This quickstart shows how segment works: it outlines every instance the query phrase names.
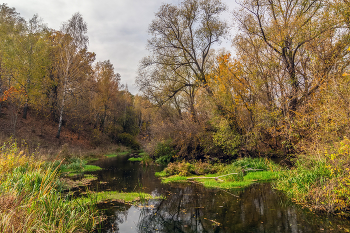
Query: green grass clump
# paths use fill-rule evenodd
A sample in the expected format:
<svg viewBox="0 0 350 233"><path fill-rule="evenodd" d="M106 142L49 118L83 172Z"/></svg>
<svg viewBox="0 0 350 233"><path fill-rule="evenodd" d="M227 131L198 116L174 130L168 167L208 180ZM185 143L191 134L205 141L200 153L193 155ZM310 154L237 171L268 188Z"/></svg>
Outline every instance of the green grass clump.
<svg viewBox="0 0 350 233"><path fill-rule="evenodd" d="M99 202L108 201L106 200L112 201L127 202L131 202L149 199L153 199L152 195L150 194L140 192L140 193L135 192L129 193L120 192L116 191L107 191L105 192L92 193L87 197L83 197L76 200L80 203L90 203L91 201L92 200L98 203Z"/></svg>
<svg viewBox="0 0 350 233"><path fill-rule="evenodd" d="M97 223L97 208L93 205L86 205L72 201L67 196L63 196L60 192L61 185L58 174L59 166L54 166L55 164L48 165L36 158L24 155L23 152L19 152L16 143L9 143L0 148L0 203L2 203L0 210L0 232L91 232Z"/></svg>
<svg viewBox="0 0 350 233"><path fill-rule="evenodd" d="M247 180L243 181L227 182L218 182L214 179L207 179L205 180L203 179L199 181L203 184L204 187L211 188L218 188L227 189L240 188L244 188L254 183L255 182Z"/></svg>
<svg viewBox="0 0 350 233"><path fill-rule="evenodd" d="M265 181L274 180L278 178L281 173L282 172L264 171L258 171L254 172L250 172L248 173L243 177L244 181L250 181L248 180L259 181Z"/></svg>
<svg viewBox="0 0 350 233"><path fill-rule="evenodd" d="M56 162L52 165L58 167L59 171L65 175L70 176L70 177L78 175L85 172L91 172L101 170L103 169L99 167L94 165L87 165L87 161L80 158L74 158L70 159L68 164L62 164L61 166L57 166L60 164Z"/></svg>
<svg viewBox="0 0 350 233"><path fill-rule="evenodd" d="M143 161L143 158L141 157L136 157L138 158L132 157L128 159L128 161L139 162Z"/></svg>
<svg viewBox="0 0 350 233"><path fill-rule="evenodd" d="M167 175L167 174L164 170L160 172L156 172L155 175L155 176L160 177L166 177Z"/></svg>
<svg viewBox="0 0 350 233"><path fill-rule="evenodd" d="M83 171L84 172L90 172L102 170L102 168L98 166L92 165L85 165Z"/></svg>
<svg viewBox="0 0 350 233"><path fill-rule="evenodd" d="M188 178L184 176L180 176L174 175L176 176L173 176L162 179L162 183L166 183L177 182L185 182L189 181L186 179Z"/></svg>
<svg viewBox="0 0 350 233"><path fill-rule="evenodd" d="M279 177L279 181L276 183L275 187L280 190L284 191L288 196L296 200L300 203L309 203L314 201L313 194L314 191L320 188L324 188L325 191L327 191L327 184L334 179L333 175L329 166L325 160L321 161L315 161L311 164L308 162L296 162L296 169L290 170ZM321 190L318 195L325 194ZM332 193L334 189L334 184L332 184ZM334 201L327 200L329 204ZM336 198L336 194L332 198ZM321 203L316 204L320 205Z"/></svg>

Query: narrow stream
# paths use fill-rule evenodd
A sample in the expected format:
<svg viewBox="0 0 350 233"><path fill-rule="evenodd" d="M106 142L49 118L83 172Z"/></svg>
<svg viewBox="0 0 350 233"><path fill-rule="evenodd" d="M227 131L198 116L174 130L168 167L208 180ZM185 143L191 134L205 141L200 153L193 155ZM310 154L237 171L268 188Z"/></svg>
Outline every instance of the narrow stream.
<svg viewBox="0 0 350 233"><path fill-rule="evenodd" d="M182 232L190 233L199 232L227 233L238 232L290 232L294 233L309 232L349 232L350 226L350 220L322 214L315 214L292 203L281 193L271 188L271 183L263 183L255 184L243 190L228 190L208 189L198 184L192 183L180 183L164 184L154 175L155 171L161 171L162 167L154 166L144 167L138 162L129 162L127 156L121 156L97 161L93 163L105 169L104 170L92 173L98 176L98 180L94 181L89 188L95 191L112 191L135 192L139 191L150 193L154 196L164 195L167 199L159 200L150 200L142 206L123 204L114 202L102 204L98 207L104 210L109 217L102 232L114 233L151 232L173 233Z"/></svg>

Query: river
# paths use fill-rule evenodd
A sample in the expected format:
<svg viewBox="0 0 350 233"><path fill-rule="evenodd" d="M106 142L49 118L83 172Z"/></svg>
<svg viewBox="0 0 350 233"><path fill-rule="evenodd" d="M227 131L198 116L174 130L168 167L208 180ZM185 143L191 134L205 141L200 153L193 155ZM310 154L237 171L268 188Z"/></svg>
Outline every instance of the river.
<svg viewBox="0 0 350 233"><path fill-rule="evenodd" d="M89 190L98 191L146 192L156 196L165 195L166 199L150 200L142 205L133 205L110 202L100 204L99 208L104 211L108 218L100 232L117 233L149 232L176 233L184 232L188 233L201 232L216 233L249 232L290 232L294 233L313 232L349 232L350 226L350 220L324 214L316 214L293 203L280 192L272 188L270 183L260 183L254 184L247 188L239 190L230 190L208 189L196 183L182 183L162 184L159 178L155 177L154 173L163 167L155 166L144 167L138 162L128 162L128 155L96 161L92 163L105 169L91 174L97 175L98 179L89 186Z"/></svg>

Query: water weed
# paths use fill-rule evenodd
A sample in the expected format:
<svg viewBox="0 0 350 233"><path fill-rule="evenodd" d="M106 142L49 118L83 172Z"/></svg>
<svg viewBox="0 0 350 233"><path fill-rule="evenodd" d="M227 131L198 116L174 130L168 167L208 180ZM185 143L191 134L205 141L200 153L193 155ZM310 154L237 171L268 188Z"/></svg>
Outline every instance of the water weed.
<svg viewBox="0 0 350 233"><path fill-rule="evenodd" d="M132 157L127 160L129 161L135 162L139 162L143 161L143 158L141 157L136 157L138 158Z"/></svg>
<svg viewBox="0 0 350 233"><path fill-rule="evenodd" d="M87 197L78 198L76 202L83 203L91 203L91 199L98 203L100 202L109 201L130 202L138 201L142 200L151 199L153 198L151 194L149 194L141 192L135 192L127 193L115 191L103 191L105 192L92 193Z"/></svg>

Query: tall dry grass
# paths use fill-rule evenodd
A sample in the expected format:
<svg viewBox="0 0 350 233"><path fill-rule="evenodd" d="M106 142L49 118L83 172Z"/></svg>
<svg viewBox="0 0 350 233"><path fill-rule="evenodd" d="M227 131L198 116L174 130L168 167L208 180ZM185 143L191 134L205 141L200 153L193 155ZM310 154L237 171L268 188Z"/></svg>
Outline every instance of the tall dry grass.
<svg viewBox="0 0 350 233"><path fill-rule="evenodd" d="M89 232L94 228L97 223L97 211L94 205L84 205L64 196L60 192L60 183L57 172L58 167L54 168L46 163L41 161L33 155L29 156L19 150L16 142L10 142L4 144L0 149L0 232Z"/></svg>

